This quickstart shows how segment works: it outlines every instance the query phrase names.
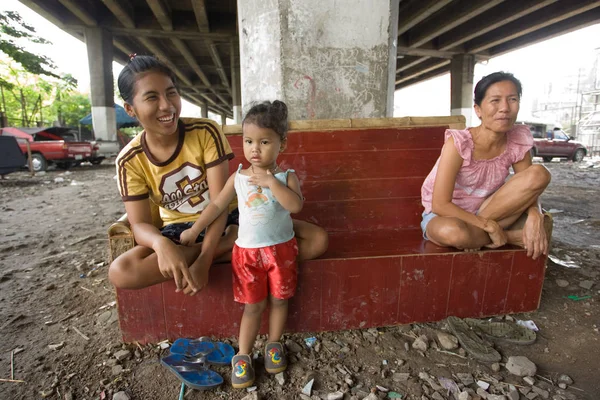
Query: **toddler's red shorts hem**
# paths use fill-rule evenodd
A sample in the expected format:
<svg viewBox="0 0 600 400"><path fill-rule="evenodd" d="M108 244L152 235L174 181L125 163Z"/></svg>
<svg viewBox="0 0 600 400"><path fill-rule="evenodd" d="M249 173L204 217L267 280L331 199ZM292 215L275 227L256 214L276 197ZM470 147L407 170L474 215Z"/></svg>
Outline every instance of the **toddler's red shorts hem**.
<svg viewBox="0 0 600 400"><path fill-rule="evenodd" d="M232 253L233 283L234 301L245 304L254 304L262 301L270 294L274 297L282 300L291 298L295 293L297 282L297 261L298 249L296 239L292 239L286 242L261 248L240 248L235 244Z"/></svg>

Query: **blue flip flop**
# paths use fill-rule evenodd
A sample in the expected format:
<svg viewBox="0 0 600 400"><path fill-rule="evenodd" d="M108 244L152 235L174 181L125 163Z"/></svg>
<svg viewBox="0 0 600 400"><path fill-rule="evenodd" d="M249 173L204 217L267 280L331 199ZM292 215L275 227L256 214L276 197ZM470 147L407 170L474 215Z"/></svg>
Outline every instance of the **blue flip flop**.
<svg viewBox="0 0 600 400"><path fill-rule="evenodd" d="M186 362L186 356L180 354L170 354L160 360L161 364L167 368L181 380L185 385L198 390L207 390L215 388L219 386L223 383L223 378L217 373L207 368L206 364L202 363L197 363L197 364Z"/></svg>
<svg viewBox="0 0 600 400"><path fill-rule="evenodd" d="M170 349L171 354L178 354L190 357L195 357L204 353L206 354L206 362L211 364L220 365L229 365L235 353L235 351L231 345L221 342L214 342L205 337L197 339L179 338L173 343Z"/></svg>

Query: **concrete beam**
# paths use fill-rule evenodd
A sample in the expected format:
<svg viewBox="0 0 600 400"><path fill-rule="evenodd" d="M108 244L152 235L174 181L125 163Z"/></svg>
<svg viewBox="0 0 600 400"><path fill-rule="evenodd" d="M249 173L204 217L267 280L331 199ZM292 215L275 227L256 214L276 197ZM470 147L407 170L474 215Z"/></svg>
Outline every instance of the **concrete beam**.
<svg viewBox="0 0 600 400"><path fill-rule="evenodd" d="M433 49L413 48L402 46L398 46L397 49L398 55L400 55L430 57L450 59L455 55L460 53L459 52L453 51L445 51Z"/></svg>
<svg viewBox="0 0 600 400"><path fill-rule="evenodd" d="M600 6L600 1L578 0L571 0L567 2L560 1L533 13L528 16L526 25L521 21L515 21L500 28L484 36L480 36L465 44L466 52L475 53L495 47L525 35L588 11Z"/></svg>
<svg viewBox="0 0 600 400"><path fill-rule="evenodd" d="M178 30L168 31L156 29L130 28L107 25L103 25L103 27L114 35L119 36L130 36L138 38L177 38L184 40L201 40L210 39L219 42L229 42L232 38L236 38L236 34L234 32L228 33L216 33L208 32L208 33L189 31L180 31ZM62 24L63 29L82 32L86 25L76 24Z"/></svg>
<svg viewBox="0 0 600 400"><path fill-rule="evenodd" d="M425 81L447 73L449 72L449 63L448 65L432 70L424 74L418 76L410 80L406 80L399 84L396 84L395 89L399 90L417 83Z"/></svg>
<svg viewBox="0 0 600 400"><path fill-rule="evenodd" d="M87 26L97 26L97 22L95 17L88 13L88 12L85 8L81 7L81 3L76 2L73 0L59 0L59 2L80 20Z"/></svg>
<svg viewBox="0 0 600 400"><path fill-rule="evenodd" d="M541 29L519 37L508 42L503 43L490 49L490 54L497 56L519 48L531 45L535 43L543 41L592 25L600 23L600 6L585 13L577 15L568 19L559 22Z"/></svg>
<svg viewBox="0 0 600 400"><path fill-rule="evenodd" d="M171 12L167 4L166 4L161 0L145 0L150 8L161 26L165 31L173 31L173 25L172 21Z"/></svg>
<svg viewBox="0 0 600 400"><path fill-rule="evenodd" d="M409 47L418 47L430 41L444 33L449 31L471 19L503 2L505 0L472 0L466 8L464 2L456 2L445 9L443 13L438 13L424 24L423 27L415 29L415 32L411 32L411 38L409 42Z"/></svg>
<svg viewBox="0 0 600 400"><path fill-rule="evenodd" d="M207 40L206 43L207 46L212 59L220 78L223 85L229 89L227 90L231 93L229 81L227 76L216 46L214 42L210 40Z"/></svg>
<svg viewBox="0 0 600 400"><path fill-rule="evenodd" d="M519 2L506 2L497 7L482 14L473 23L447 33L437 39L438 50L448 50L456 47L466 42L509 23L517 20L558 1L559 0L523 0Z"/></svg>
<svg viewBox="0 0 600 400"><path fill-rule="evenodd" d="M422 57L420 58L412 58L405 60L402 61L399 66L397 66L396 70L396 74L398 74L409 69L414 67L430 59L430 57Z"/></svg>
<svg viewBox="0 0 600 400"><path fill-rule="evenodd" d="M193 9L196 19L198 27L200 32L209 32L210 28L209 27L209 23L208 16L206 10L205 0L191 0L192 5Z"/></svg>
<svg viewBox="0 0 600 400"><path fill-rule="evenodd" d="M135 28L134 14L130 3L128 2L117 0L101 0L105 5L112 13L126 28L133 29Z"/></svg>
<svg viewBox="0 0 600 400"><path fill-rule="evenodd" d="M409 81L429 72L445 66L450 65L450 60L430 59L418 67L414 67L410 69L405 71L401 76L397 78L395 82L396 86L404 82Z"/></svg>
<svg viewBox="0 0 600 400"><path fill-rule="evenodd" d="M398 32L398 36L400 36L448 4L452 2L452 0L425 0L427 1L413 2L409 2L407 6L401 7L399 11Z"/></svg>

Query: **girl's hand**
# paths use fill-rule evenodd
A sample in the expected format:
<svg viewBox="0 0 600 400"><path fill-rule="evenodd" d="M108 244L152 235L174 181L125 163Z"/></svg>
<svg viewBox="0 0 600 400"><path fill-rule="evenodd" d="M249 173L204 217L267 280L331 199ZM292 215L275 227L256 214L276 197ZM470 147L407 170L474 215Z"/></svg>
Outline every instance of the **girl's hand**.
<svg viewBox="0 0 600 400"><path fill-rule="evenodd" d="M537 212L529 212L522 231L522 236L524 248L527 250L527 256L532 257L534 260L543 254L547 254L548 250L548 239L544 227L544 215Z"/></svg>
<svg viewBox="0 0 600 400"><path fill-rule="evenodd" d="M275 183L276 179L269 169L266 174L252 174L250 177L248 182L252 185L258 186L266 188L271 188L272 183Z"/></svg>
<svg viewBox="0 0 600 400"><path fill-rule="evenodd" d="M180 234L180 243L185 246L189 246L194 245L196 241L198 236L193 229L194 228L190 228L185 230Z"/></svg>
<svg viewBox="0 0 600 400"><path fill-rule="evenodd" d="M177 288L177 292L182 291L184 284L192 290L197 290L197 284L191 274L184 256L179 248L167 238L163 238L155 247L154 249L157 255L159 268L162 275L166 278L173 278Z"/></svg>
<svg viewBox="0 0 600 400"><path fill-rule="evenodd" d="M484 225L484 229L488 234L492 242L484 247L495 249L502 246L507 243L507 237L504 231L496 221L491 220L487 220L486 224Z"/></svg>

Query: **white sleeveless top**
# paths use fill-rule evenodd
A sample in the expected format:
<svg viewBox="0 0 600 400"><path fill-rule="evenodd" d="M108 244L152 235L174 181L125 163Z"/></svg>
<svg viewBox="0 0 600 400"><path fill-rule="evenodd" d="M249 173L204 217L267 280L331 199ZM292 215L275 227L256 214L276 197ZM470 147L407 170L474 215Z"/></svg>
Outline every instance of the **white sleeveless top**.
<svg viewBox="0 0 600 400"><path fill-rule="evenodd" d="M236 245L242 248L257 248L270 246L291 240L294 236L292 219L289 212L276 199L269 188L263 188L259 191L257 186L248 183L249 177L240 173L242 165L240 164L236 173L234 184L238 200L239 218L239 227ZM295 172L291 169L284 172L275 173L275 178L287 186L287 177L289 172Z"/></svg>

